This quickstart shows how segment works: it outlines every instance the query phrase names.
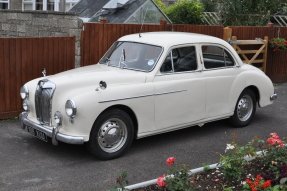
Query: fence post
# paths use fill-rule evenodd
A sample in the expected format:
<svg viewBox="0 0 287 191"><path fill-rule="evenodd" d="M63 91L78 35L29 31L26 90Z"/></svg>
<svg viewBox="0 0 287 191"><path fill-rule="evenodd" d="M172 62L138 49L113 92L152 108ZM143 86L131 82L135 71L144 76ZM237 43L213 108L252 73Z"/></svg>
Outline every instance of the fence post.
<svg viewBox="0 0 287 191"><path fill-rule="evenodd" d="M268 43L268 36L265 36L264 38L265 42L265 46L263 56L263 60L262 69L264 72L265 73L266 73L266 69L267 57ZM272 24L272 28L273 27L273 23L270 23L267 25L269 26L269 24Z"/></svg>
<svg viewBox="0 0 287 191"><path fill-rule="evenodd" d="M167 22L166 20L160 20L161 30L164 31L166 30L166 26Z"/></svg>
<svg viewBox="0 0 287 191"><path fill-rule="evenodd" d="M232 35L232 28L226 27L225 26L223 33L223 40L228 41L228 39L231 39Z"/></svg>
<svg viewBox="0 0 287 191"><path fill-rule="evenodd" d="M105 24L107 20L108 19L98 19L100 20L100 24Z"/></svg>

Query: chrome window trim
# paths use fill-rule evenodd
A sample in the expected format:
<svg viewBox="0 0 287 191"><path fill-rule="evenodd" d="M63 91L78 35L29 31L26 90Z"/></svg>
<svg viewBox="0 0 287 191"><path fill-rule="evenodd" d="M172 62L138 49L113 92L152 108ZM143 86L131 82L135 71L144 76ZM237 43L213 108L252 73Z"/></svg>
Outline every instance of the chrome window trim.
<svg viewBox="0 0 287 191"><path fill-rule="evenodd" d="M154 69L158 63L158 62L162 55L164 51L164 47L160 45L148 43L144 43L135 41L118 41L114 42L108 50L99 61L98 64L100 64L112 67L118 68L120 67L115 66L107 65L109 64L104 64L100 63L100 60L102 60L110 50L113 46L115 43L120 42L127 42L141 44L149 45L154 46L161 47L161 52L158 57L157 60L156 60L154 65L153 68L147 71L148 70L143 70L128 68L119 68L122 69L126 69L135 71L139 71L148 73L154 70Z"/></svg>
<svg viewBox="0 0 287 191"><path fill-rule="evenodd" d="M196 69L198 70L186 71L181 72L177 72L171 73L173 72L167 73L161 73L154 75L157 76L163 76L167 75L180 74L193 73L202 72L202 70Z"/></svg>
<svg viewBox="0 0 287 191"><path fill-rule="evenodd" d="M229 49L226 47L220 44L210 44L202 43L201 45L200 43L200 48L199 48L201 51L200 55L202 56L202 60L203 70L201 71L208 71L220 69L227 68L240 68L240 66L237 62L237 61L234 57L233 53L231 53ZM225 65L225 67L214 68L210 69L206 69L204 63L204 59L202 50L202 46L216 46L221 48L225 51L229 53L229 54L232 58L234 62L234 66L226 66L226 62Z"/></svg>
<svg viewBox="0 0 287 191"><path fill-rule="evenodd" d="M129 97L121 98L106 100L100 101L97 103L103 103L107 102L118 101L130 99L140 98L144 97L155 96L162 95L166 94L177 93L185 91L187 91L187 89L183 90L179 90L168 92L159 93L151 94L137 96Z"/></svg>
<svg viewBox="0 0 287 191"><path fill-rule="evenodd" d="M217 68L205 69L202 70L204 71L210 71L223 69L236 68L240 68L240 66L236 66L238 65L234 66L222 67Z"/></svg>
<svg viewBox="0 0 287 191"><path fill-rule="evenodd" d="M171 47L171 48L169 52L166 56L168 56L169 53L171 57L172 58L172 52L174 49L186 47L193 46L195 47L196 55L197 69L195 70L186 71L178 72L174 72L174 65L173 58L172 60L171 58L172 66L172 72L170 72L164 73L160 72L154 76L159 76L175 74L191 73L196 72L202 72L202 69L199 69L199 66L198 53L196 44L180 44L182 45L178 45ZM161 68L162 64L160 67Z"/></svg>

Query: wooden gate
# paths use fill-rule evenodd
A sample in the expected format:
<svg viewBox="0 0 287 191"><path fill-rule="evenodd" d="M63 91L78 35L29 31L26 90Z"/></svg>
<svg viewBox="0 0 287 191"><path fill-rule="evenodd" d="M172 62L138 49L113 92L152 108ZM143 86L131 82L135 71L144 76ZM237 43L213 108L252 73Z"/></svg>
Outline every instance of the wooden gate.
<svg viewBox="0 0 287 191"><path fill-rule="evenodd" d="M232 36L231 41L229 41L229 42L236 51L241 57L243 62L248 64L253 65L259 63L261 63L261 66L257 67L260 69L264 72L266 73L266 65L267 57L268 41L268 37L266 36L264 37L264 41L263 39L249 40L237 40L237 38L236 36ZM259 49L255 50L254 49L250 50L242 49L240 46L242 45L261 45ZM247 54L249 54L249 55L253 54L253 56L251 57L249 56L248 58ZM259 58L258 58L261 53L263 57ZM254 48L254 46L251 47Z"/></svg>

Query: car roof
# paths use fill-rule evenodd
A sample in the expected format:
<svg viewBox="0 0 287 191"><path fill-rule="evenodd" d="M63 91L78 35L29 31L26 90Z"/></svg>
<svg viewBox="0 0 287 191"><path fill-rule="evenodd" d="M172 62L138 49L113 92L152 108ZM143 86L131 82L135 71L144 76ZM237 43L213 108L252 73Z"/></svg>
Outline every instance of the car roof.
<svg viewBox="0 0 287 191"><path fill-rule="evenodd" d="M147 33L140 33L128 35L124 36L119 39L119 41L130 41L144 43L157 45L165 47L167 46L171 46L180 44L195 43L213 43L224 44L228 44L228 43L221 39L216 37L200 34L195 33L177 32L149 32Z"/></svg>

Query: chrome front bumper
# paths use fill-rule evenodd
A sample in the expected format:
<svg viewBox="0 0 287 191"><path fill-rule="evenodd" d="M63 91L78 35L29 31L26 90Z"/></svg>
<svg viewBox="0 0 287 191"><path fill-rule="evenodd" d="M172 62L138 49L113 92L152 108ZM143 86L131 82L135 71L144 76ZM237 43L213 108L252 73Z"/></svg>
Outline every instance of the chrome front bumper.
<svg viewBox="0 0 287 191"><path fill-rule="evenodd" d="M48 129L45 127L39 124L35 123L27 118L28 113L26 112L22 112L19 116L20 121L21 123L21 127L24 129L28 126L45 133L48 137L52 138L52 141L53 145L57 145L58 141L59 141L71 144L83 144L84 142L84 137L72 136L67 135L59 133L58 130L60 128L56 127L53 127L53 130Z"/></svg>

